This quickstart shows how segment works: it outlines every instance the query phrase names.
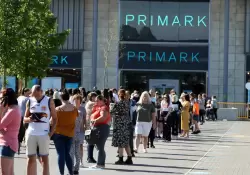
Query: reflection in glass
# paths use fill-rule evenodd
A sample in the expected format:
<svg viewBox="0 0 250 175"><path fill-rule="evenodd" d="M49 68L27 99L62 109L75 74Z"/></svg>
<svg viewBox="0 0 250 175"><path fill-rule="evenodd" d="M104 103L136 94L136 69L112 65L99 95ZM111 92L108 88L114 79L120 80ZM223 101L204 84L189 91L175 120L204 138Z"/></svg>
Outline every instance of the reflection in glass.
<svg viewBox="0 0 250 175"><path fill-rule="evenodd" d="M125 88L130 90L132 93L134 90L138 90L141 92L149 89L149 80L152 79L175 79L179 80L179 92L176 92L179 94L184 91L188 90L193 92L196 94L202 93L206 93L206 73L204 72L170 72L164 71L166 72L154 71L147 72L145 71L122 71L121 74L121 80L120 84Z"/></svg>
<svg viewBox="0 0 250 175"><path fill-rule="evenodd" d="M65 83L78 83L80 86L81 82L81 69L50 69L48 72L47 77L62 77L62 87L64 88Z"/></svg>
<svg viewBox="0 0 250 175"><path fill-rule="evenodd" d="M147 1L121 1L120 6L120 26L122 31L120 36L122 41L173 41L196 42L208 42L209 20L209 2L177 2Z"/></svg>

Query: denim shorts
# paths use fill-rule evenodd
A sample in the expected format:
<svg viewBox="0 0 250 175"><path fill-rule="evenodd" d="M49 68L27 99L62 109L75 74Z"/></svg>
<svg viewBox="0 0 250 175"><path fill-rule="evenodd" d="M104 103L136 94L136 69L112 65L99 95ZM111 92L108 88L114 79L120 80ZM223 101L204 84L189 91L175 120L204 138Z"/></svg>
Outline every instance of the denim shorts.
<svg viewBox="0 0 250 175"><path fill-rule="evenodd" d="M193 115L193 119L194 121L198 121L199 120L199 116L197 115Z"/></svg>
<svg viewBox="0 0 250 175"><path fill-rule="evenodd" d="M9 146L5 146L1 145L0 148L0 157L3 157L14 158L15 154L15 153Z"/></svg>

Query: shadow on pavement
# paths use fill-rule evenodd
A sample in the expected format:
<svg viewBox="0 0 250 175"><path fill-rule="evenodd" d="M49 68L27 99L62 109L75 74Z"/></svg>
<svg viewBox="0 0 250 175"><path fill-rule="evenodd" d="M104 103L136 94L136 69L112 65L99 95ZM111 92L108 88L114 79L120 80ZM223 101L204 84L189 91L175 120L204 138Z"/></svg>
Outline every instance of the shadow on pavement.
<svg viewBox="0 0 250 175"><path fill-rule="evenodd" d="M149 154L156 154L163 155L167 155L180 156L187 156L190 157L188 156L193 157L199 157L203 156L203 154L201 155L194 155L184 154L180 154L166 153L159 153L156 152L152 153Z"/></svg>
<svg viewBox="0 0 250 175"><path fill-rule="evenodd" d="M207 150L201 150L187 149L167 149L170 150L183 151L197 152L205 152L206 154ZM159 148L162 149L166 149L164 148ZM158 147L157 149L159 149Z"/></svg>
<svg viewBox="0 0 250 175"><path fill-rule="evenodd" d="M143 170L136 170L122 169L109 168L105 168L105 170L119 171L124 172L142 172L149 173L164 174L182 174L184 173L175 172L161 171L157 171Z"/></svg>
<svg viewBox="0 0 250 175"><path fill-rule="evenodd" d="M198 159L194 160L196 159L189 159L175 158L171 158L167 157L169 158L163 157L147 157L149 156L145 157L136 156L135 158L139 158L144 159L142 158L156 159L172 160L178 160L191 161L198 161Z"/></svg>
<svg viewBox="0 0 250 175"><path fill-rule="evenodd" d="M164 168L181 169L188 169L188 170L192 167L187 167L173 166L166 166L156 165L142 164L134 164L131 166L140 166L145 167L143 166L147 167L151 167ZM194 169L199 170L206 170L208 169L196 168Z"/></svg>

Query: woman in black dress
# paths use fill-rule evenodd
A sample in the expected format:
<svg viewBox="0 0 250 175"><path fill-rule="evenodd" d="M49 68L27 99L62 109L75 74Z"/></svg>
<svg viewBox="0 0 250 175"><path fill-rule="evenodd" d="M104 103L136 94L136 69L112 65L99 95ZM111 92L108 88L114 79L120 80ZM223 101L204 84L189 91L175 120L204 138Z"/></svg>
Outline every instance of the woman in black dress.
<svg viewBox="0 0 250 175"><path fill-rule="evenodd" d="M113 115L113 129L112 146L117 147L118 147L119 160L114 164L133 164L132 160L132 156L129 143L130 139L130 132L132 125L132 123L129 117L129 114L130 108L125 98L126 97L125 90L121 89L120 89L118 93L118 94L120 101L114 105L113 110L112 108L111 112ZM124 163L123 158L123 149L125 149L128 157L126 161Z"/></svg>

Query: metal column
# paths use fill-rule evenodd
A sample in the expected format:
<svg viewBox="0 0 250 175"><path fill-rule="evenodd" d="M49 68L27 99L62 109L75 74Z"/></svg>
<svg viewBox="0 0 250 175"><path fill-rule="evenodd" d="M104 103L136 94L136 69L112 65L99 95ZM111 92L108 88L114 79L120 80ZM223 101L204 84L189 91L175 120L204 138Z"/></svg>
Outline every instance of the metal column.
<svg viewBox="0 0 250 175"><path fill-rule="evenodd" d="M227 102L228 100L228 55L229 37L229 14L230 0L224 0L224 69L223 90L223 102Z"/></svg>
<svg viewBox="0 0 250 175"><path fill-rule="evenodd" d="M92 43L92 88L95 87L96 87L97 71L97 50L98 40L97 42L98 36L97 38L98 34L98 0L93 0L93 26Z"/></svg>

